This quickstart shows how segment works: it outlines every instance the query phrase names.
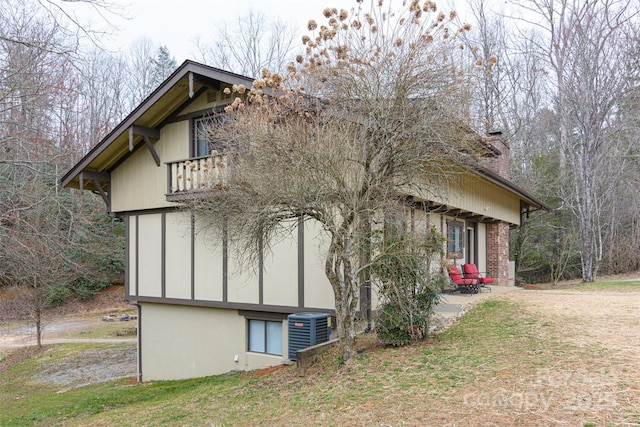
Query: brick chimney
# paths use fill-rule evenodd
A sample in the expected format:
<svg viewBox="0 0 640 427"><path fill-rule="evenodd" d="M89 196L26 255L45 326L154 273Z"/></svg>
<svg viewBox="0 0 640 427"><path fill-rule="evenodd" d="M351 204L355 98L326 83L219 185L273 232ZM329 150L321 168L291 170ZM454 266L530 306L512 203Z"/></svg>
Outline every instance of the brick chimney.
<svg viewBox="0 0 640 427"><path fill-rule="evenodd" d="M507 286L509 283L509 225L505 223L487 223L487 273L496 279L496 285ZM482 158L481 163L484 167L494 172L505 179L509 179L509 148L502 138L502 132L498 131L494 132L490 132L486 140L487 143L495 153L495 157L490 157Z"/></svg>
<svg viewBox="0 0 640 427"><path fill-rule="evenodd" d="M509 147L503 140L501 131L496 131L494 132L490 132L486 138L486 142L492 149L496 153L496 157L488 157L482 158L481 163L484 167L496 173L504 178L509 179Z"/></svg>

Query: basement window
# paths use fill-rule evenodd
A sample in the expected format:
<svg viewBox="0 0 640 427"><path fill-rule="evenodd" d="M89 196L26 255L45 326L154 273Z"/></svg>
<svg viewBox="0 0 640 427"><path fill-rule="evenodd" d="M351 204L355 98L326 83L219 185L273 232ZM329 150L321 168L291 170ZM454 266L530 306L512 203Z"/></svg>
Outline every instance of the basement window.
<svg viewBox="0 0 640 427"><path fill-rule="evenodd" d="M248 351L276 355L283 355L283 344L282 321L276 321L260 320L254 319L249 319L248 322Z"/></svg>

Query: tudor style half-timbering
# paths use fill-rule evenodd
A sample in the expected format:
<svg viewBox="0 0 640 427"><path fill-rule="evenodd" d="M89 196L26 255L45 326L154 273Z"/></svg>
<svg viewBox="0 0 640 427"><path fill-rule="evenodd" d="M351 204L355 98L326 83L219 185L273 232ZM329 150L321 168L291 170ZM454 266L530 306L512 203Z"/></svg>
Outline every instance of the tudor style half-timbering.
<svg viewBox="0 0 640 427"><path fill-rule="evenodd" d="M202 227L202 219L178 207L182 197L194 197L211 175L223 185L226 159L211 150L219 148L215 142L207 141L200 132L210 113L230 102L223 90L235 84L251 85L251 79L187 60L136 109L62 178L63 186L97 192L102 196L110 212L122 218L126 225L126 298L139 307L139 380L188 378L238 370L253 369L282 363L287 358L287 314L301 312L332 312L334 308L333 292L324 274L322 249L327 242L319 226L310 221L298 221L289 237L273 245L273 251L264 255L256 269L243 270L234 255L233 242L226 238L225 231ZM462 184L442 191L443 200L434 200L414 194L404 222L417 231L434 225L448 237L447 258L458 263L472 262L497 277L499 285L506 285L508 278L508 228L520 225L522 214L545 206L508 181L508 148L496 134L488 139L490 157L485 165L467 176ZM376 309L375 293L363 302Z"/></svg>

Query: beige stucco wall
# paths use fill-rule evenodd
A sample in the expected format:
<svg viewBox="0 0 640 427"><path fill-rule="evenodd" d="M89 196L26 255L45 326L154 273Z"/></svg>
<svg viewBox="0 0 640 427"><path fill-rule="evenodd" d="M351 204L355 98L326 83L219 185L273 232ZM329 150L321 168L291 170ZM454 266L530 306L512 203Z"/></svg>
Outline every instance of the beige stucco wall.
<svg viewBox="0 0 640 427"><path fill-rule="evenodd" d="M167 181L167 166L163 163L178 160L189 158L189 121L186 120L164 126L160 131L160 139L153 144L161 162L160 166L157 166L148 148L144 146L137 150L111 173L111 211L118 212L166 207L176 205L166 201Z"/></svg>
<svg viewBox="0 0 640 427"><path fill-rule="evenodd" d="M313 220L306 220L304 223L305 231L304 248L305 255L304 260L304 281L305 285L304 300L305 307L324 308L335 309L335 300L333 290L325 274L325 256L329 243L329 238L323 231L318 223Z"/></svg>
<svg viewBox="0 0 640 427"><path fill-rule="evenodd" d="M276 356L247 352L247 320L235 310L195 307L163 304L141 303L140 328L142 345L141 364L143 381L158 380L172 380L205 376L223 373L233 370L248 370L281 364L285 361L287 353L287 332L286 321L283 321L283 356ZM233 361L237 354L239 361Z"/></svg>
<svg viewBox="0 0 640 427"><path fill-rule="evenodd" d="M228 284L227 293L229 302L255 304L259 304L259 276L258 267L246 265L241 260L241 249L232 247L235 245L229 244L230 248L228 262Z"/></svg>
<svg viewBox="0 0 640 427"><path fill-rule="evenodd" d="M162 251L162 217L160 213L154 214L141 215L137 217L138 225L138 246L137 251L138 257L137 264L138 270L136 276L138 280L138 295L161 297L162 295L161 265Z"/></svg>
<svg viewBox="0 0 640 427"><path fill-rule="evenodd" d="M271 250L265 253L264 259L263 288L263 304L276 305L298 306L298 242L296 230L295 228L292 233L287 233L288 235L272 243Z"/></svg>
<svg viewBox="0 0 640 427"><path fill-rule="evenodd" d="M166 233L165 250L165 296L168 298L174 298L191 299L191 225L190 214L183 212L169 212L165 214L165 229Z"/></svg>
<svg viewBox="0 0 640 427"><path fill-rule="evenodd" d="M219 301L223 301L223 277L222 230L196 230L194 246L194 298L198 300Z"/></svg>

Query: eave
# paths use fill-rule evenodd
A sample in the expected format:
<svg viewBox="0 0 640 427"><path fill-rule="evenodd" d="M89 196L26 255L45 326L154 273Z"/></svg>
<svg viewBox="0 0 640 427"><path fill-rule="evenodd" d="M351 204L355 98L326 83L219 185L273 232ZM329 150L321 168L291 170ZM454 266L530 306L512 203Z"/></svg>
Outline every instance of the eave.
<svg viewBox="0 0 640 427"><path fill-rule="evenodd" d="M157 164L167 159L160 159L154 149L152 140L158 137L160 127L174 112L207 87L219 89L221 82L232 85L241 84L250 87L254 79L243 76L187 60L103 139L95 146L74 166L61 178L62 187L81 188L98 192L108 187L108 180L98 186L95 179L87 180L83 177L82 172L108 177L112 169L134 150L145 145Z"/></svg>

